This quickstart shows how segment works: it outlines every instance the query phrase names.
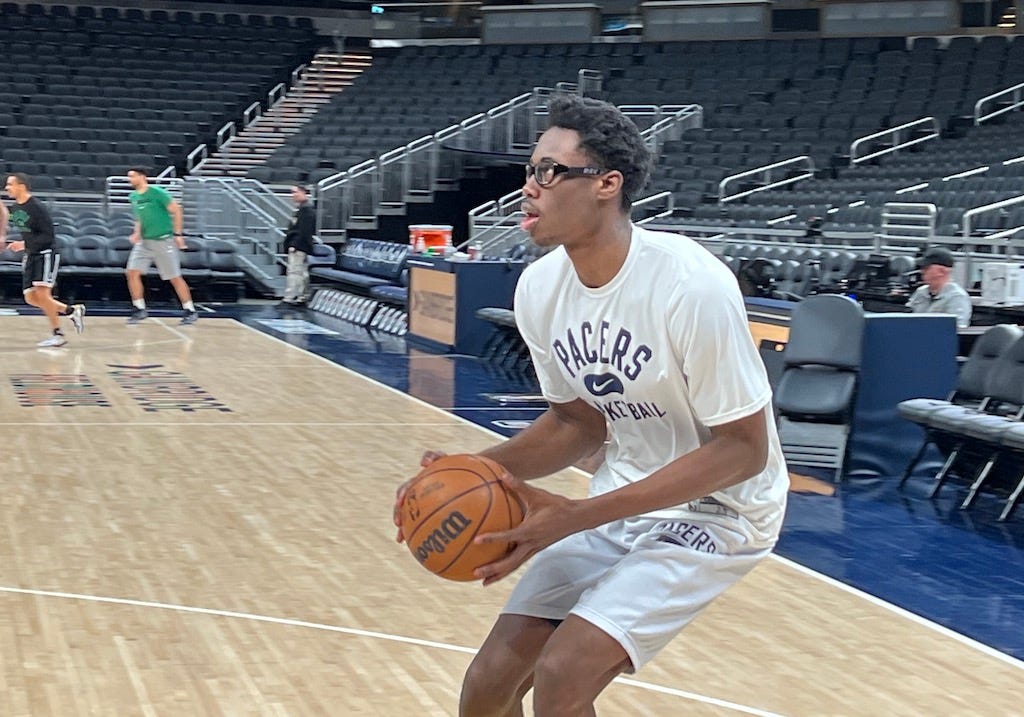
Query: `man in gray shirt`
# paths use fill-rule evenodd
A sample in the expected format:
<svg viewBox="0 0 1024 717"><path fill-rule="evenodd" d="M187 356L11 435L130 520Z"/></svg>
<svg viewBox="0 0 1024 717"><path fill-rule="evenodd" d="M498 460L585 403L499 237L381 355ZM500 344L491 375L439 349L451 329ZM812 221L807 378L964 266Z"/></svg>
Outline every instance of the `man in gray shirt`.
<svg viewBox="0 0 1024 717"><path fill-rule="evenodd" d="M966 291L950 279L954 261L953 253L941 247L934 247L925 251L917 262L921 272L922 284L911 296L906 305L915 313L939 313L956 315L958 329L969 326L972 312L972 304Z"/></svg>

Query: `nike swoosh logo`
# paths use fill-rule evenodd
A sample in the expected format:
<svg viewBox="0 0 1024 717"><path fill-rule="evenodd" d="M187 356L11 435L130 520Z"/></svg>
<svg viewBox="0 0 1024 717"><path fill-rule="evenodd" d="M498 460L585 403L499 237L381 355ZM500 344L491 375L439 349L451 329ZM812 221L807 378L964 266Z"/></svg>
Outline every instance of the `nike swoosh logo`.
<svg viewBox="0 0 1024 717"><path fill-rule="evenodd" d="M621 380L615 375L611 373L603 373L605 374L589 375L584 378L584 384L588 391L594 395L599 397L615 393L624 394L624 387Z"/></svg>

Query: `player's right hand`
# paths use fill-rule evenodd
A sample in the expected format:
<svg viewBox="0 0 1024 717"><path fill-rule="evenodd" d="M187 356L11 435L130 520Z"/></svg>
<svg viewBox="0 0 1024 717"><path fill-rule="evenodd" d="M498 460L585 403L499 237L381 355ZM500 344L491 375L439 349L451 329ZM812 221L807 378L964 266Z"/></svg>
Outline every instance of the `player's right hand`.
<svg viewBox="0 0 1024 717"><path fill-rule="evenodd" d="M140 235L134 233L129 236L130 241L133 245L138 244L140 243L141 239Z"/></svg>
<svg viewBox="0 0 1024 717"><path fill-rule="evenodd" d="M409 486L416 478L410 478L401 485L396 492L396 496L393 508L393 522L397 529L396 541L400 543L404 542L405 538L401 528L401 507L403 503ZM436 451L426 451L421 458L420 465L424 468L445 455L445 453Z"/></svg>

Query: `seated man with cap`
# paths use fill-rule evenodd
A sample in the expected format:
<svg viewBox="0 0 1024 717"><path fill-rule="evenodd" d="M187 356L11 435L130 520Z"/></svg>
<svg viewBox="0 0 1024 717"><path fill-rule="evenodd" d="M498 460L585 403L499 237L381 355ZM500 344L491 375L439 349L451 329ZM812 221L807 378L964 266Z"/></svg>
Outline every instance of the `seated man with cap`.
<svg viewBox="0 0 1024 717"><path fill-rule="evenodd" d="M911 296L906 305L915 313L941 313L956 315L958 329L969 326L972 312L972 306L968 293L951 279L954 257L950 251L941 247L934 247L929 249L919 258L917 263L921 273L922 284Z"/></svg>

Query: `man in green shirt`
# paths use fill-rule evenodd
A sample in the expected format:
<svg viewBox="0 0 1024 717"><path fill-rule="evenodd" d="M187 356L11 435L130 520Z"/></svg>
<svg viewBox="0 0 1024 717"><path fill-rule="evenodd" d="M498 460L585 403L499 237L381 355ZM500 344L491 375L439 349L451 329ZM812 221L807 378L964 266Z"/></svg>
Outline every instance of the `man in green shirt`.
<svg viewBox="0 0 1024 717"><path fill-rule="evenodd" d="M141 167L132 167L126 172L133 189L129 196L136 222L134 230L130 238L133 245L126 267L127 282L133 305L133 309L127 323L134 324L147 318L142 276L152 264L156 264L161 279L171 282L185 312L180 322L187 325L195 323L198 317L192 299L190 289L182 276L178 251L186 247L182 229L183 220L181 207L164 188L149 185L147 170Z"/></svg>

